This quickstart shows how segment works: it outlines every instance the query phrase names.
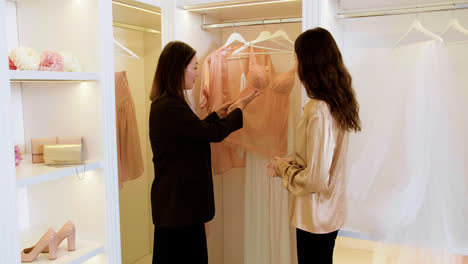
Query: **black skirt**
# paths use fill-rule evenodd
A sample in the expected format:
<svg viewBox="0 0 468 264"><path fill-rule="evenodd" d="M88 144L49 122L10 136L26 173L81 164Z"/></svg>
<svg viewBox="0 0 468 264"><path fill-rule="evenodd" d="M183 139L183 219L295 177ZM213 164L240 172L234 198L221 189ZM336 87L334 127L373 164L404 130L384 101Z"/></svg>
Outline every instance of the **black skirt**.
<svg viewBox="0 0 468 264"><path fill-rule="evenodd" d="M183 263L204 264L208 264L208 258L206 237L204 224L198 224L196 225L180 228L167 228L155 227L153 258L153 264L174 264Z"/></svg>

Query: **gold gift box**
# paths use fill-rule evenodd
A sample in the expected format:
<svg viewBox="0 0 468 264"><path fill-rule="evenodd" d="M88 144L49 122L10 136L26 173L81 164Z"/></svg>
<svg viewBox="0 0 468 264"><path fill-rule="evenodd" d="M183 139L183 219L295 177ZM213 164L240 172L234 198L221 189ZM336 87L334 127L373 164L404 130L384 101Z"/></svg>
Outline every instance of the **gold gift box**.
<svg viewBox="0 0 468 264"><path fill-rule="evenodd" d="M82 144L60 144L58 145L44 145L44 154L43 152L44 160L45 165L74 165L83 163L82 156Z"/></svg>

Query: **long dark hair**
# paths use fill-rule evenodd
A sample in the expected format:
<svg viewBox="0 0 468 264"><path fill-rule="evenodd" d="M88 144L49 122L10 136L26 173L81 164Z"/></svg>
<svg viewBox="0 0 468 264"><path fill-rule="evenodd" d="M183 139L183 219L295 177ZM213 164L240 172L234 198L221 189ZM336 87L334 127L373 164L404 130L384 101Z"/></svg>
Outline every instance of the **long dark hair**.
<svg viewBox="0 0 468 264"><path fill-rule="evenodd" d="M178 41L174 41L168 43L164 48L159 58L158 63L153 82L152 90L150 96L150 100L154 101L163 95L167 95L179 98L186 102L185 91L185 69L197 52L186 43Z"/></svg>
<svg viewBox="0 0 468 264"><path fill-rule="evenodd" d="M330 32L322 28L318 27L304 32L295 40L295 50L298 61L298 75L306 90L308 97L325 101L328 105L332 115L339 125L343 130L356 132L361 130L361 122L359 116L359 105L355 97L355 93L352 87L352 79L343 62L342 56L334 39Z"/></svg>

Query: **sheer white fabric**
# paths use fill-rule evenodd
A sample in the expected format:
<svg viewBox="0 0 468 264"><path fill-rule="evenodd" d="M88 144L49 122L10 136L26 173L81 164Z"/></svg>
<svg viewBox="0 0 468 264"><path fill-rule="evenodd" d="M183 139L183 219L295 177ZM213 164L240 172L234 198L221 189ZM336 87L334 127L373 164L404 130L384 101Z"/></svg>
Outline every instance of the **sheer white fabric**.
<svg viewBox="0 0 468 264"><path fill-rule="evenodd" d="M349 51L350 68L361 109L363 132L350 137L348 183L349 215L347 228L376 235L384 242L374 252L374 263L415 264L461 263L461 258L453 255L463 253L468 255L468 172L467 139L468 119L468 80L465 76L468 62L456 61L462 53L450 52L448 47L432 41L400 47L392 52L388 49L366 48L366 53Z"/></svg>
<svg viewBox="0 0 468 264"><path fill-rule="evenodd" d="M245 199L244 260L244 264L287 264L291 262L289 223L288 218L288 192L283 188L280 180L266 176L266 168L269 160L251 153L247 153L246 162Z"/></svg>

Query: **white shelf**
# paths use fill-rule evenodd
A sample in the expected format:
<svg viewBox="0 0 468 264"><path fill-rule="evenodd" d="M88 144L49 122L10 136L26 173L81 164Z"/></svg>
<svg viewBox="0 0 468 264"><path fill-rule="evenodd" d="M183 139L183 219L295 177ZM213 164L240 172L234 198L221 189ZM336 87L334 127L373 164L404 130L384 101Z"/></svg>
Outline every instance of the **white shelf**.
<svg viewBox="0 0 468 264"><path fill-rule="evenodd" d="M31 154L25 154L22 161L20 165L16 167L17 188L21 188L27 186L55 180L60 178L83 173L84 172L98 169L102 168L102 163L99 161L87 161L81 165L57 166L47 166L41 163L37 164L33 164L31 160Z"/></svg>
<svg viewBox="0 0 468 264"><path fill-rule="evenodd" d="M51 81L96 81L100 79L98 73L86 72L58 72L36 71L26 71L10 70L9 73L10 81L19 82L25 81L26 82L31 82L38 81L36 82Z"/></svg>
<svg viewBox="0 0 468 264"><path fill-rule="evenodd" d="M47 253L40 253L33 263L38 264L44 263L51 264L76 264L83 263L88 260L96 256L105 252L105 246L101 245L95 243L83 241L77 241L76 246L76 250L72 251L67 251L67 243L66 238L60 245L57 249L57 258L54 260L49 260ZM34 242L30 245L33 245L37 242Z"/></svg>

